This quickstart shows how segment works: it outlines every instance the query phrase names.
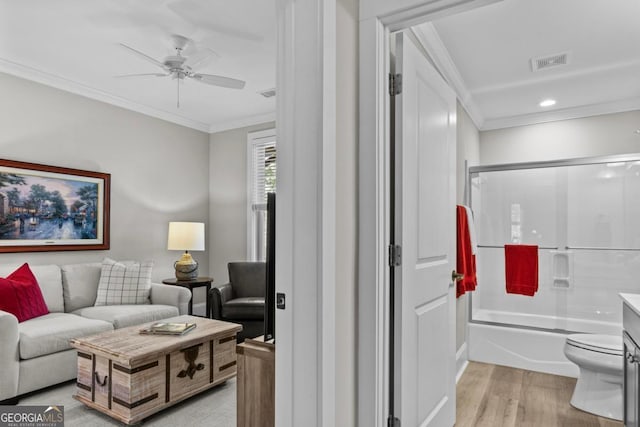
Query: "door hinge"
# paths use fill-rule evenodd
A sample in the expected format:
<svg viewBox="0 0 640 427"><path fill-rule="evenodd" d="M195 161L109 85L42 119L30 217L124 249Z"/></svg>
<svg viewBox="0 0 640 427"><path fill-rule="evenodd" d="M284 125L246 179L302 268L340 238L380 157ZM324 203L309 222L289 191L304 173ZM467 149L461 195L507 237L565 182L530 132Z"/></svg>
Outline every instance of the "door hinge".
<svg viewBox="0 0 640 427"><path fill-rule="evenodd" d="M402 93L402 74L389 74L389 91L391 96L394 96Z"/></svg>
<svg viewBox="0 0 640 427"><path fill-rule="evenodd" d="M389 245L389 266L400 266L401 264L401 246L397 245Z"/></svg>
<svg viewBox="0 0 640 427"><path fill-rule="evenodd" d="M397 418L393 416L389 416L388 419L388 424L387 422L388 427L400 427L401 425L400 420Z"/></svg>

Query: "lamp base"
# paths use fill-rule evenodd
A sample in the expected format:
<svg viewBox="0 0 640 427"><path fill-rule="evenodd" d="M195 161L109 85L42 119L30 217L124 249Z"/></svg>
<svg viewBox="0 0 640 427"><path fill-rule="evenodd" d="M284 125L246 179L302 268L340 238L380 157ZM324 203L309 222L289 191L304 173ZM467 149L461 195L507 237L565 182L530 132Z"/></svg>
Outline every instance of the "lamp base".
<svg viewBox="0 0 640 427"><path fill-rule="evenodd" d="M175 275L178 280L195 280L198 276L198 263L192 257L188 252L185 252L180 259L174 263Z"/></svg>

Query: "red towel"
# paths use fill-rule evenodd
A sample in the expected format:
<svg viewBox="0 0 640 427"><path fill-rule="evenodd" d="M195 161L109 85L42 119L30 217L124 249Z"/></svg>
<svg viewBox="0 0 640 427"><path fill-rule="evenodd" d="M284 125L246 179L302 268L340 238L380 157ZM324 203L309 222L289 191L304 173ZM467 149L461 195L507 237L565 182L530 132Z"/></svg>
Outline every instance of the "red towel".
<svg viewBox="0 0 640 427"><path fill-rule="evenodd" d="M505 269L506 291L507 293L533 296L538 289L538 245L505 245Z"/></svg>
<svg viewBox="0 0 640 427"><path fill-rule="evenodd" d="M470 236L467 212L464 206L457 205L456 209L457 229L457 263L456 268L458 273L463 274L464 278L456 283L456 297L460 296L466 292L475 290L477 285L476 268L476 257L472 253L471 240Z"/></svg>

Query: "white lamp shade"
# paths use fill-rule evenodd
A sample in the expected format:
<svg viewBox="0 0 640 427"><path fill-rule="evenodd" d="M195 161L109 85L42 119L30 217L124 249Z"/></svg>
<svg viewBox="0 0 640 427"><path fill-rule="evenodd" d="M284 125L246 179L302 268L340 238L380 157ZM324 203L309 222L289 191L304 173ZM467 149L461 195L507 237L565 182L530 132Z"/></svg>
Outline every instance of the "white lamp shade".
<svg viewBox="0 0 640 427"><path fill-rule="evenodd" d="M205 227L204 223L190 222L169 222L168 242L167 249L172 250L202 251L205 250Z"/></svg>

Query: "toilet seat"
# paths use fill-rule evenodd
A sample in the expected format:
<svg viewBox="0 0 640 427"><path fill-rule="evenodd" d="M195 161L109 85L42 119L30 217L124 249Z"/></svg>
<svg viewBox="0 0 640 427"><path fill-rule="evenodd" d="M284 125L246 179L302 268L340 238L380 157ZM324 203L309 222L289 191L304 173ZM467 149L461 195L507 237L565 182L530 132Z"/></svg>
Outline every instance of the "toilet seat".
<svg viewBox="0 0 640 427"><path fill-rule="evenodd" d="M623 344L621 336L592 334L573 334L567 336L566 343L571 346L591 351L617 356L623 356Z"/></svg>

